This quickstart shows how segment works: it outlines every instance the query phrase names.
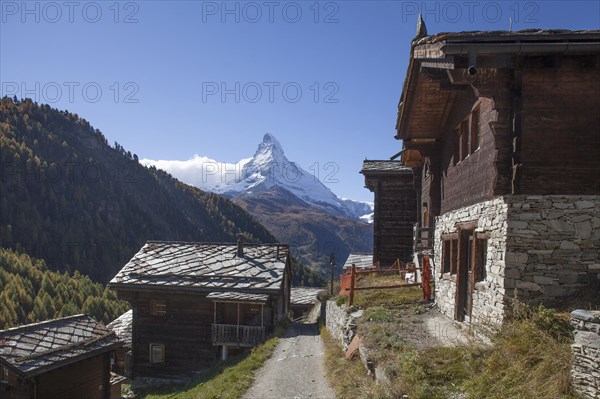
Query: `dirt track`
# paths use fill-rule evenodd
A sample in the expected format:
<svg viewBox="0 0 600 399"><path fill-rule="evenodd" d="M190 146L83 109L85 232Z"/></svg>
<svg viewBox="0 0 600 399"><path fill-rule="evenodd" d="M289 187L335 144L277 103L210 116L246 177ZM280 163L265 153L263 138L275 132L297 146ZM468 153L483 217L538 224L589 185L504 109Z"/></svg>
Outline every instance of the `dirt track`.
<svg viewBox="0 0 600 399"><path fill-rule="evenodd" d="M307 398L330 399L335 399L335 395L325 378L323 361L324 351L323 343L320 338L318 326L314 324L307 324L295 323L290 325L271 357L258 372L255 382L242 399L303 399Z"/></svg>

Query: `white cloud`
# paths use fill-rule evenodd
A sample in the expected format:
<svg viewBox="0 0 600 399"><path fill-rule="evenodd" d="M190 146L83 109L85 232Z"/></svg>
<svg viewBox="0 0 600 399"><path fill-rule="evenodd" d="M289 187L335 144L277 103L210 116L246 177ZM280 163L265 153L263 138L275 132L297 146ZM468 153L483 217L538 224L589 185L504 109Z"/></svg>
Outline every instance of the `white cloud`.
<svg viewBox="0 0 600 399"><path fill-rule="evenodd" d="M194 155L191 159L182 161L176 160L158 160L144 159L140 160L141 164L147 166L154 166L171 174L186 184L192 185L208 191L221 192L226 191L226 187L235 182L239 182L243 180L242 173L244 165L249 162L251 158L244 159L236 163L231 163L221 162L205 157Z"/></svg>

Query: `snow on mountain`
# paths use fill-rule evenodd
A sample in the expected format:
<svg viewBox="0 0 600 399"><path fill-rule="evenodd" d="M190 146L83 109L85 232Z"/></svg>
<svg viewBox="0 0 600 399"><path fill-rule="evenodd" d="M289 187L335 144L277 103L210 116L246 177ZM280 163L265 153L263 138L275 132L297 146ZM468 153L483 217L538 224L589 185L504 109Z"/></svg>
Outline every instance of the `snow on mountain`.
<svg viewBox="0 0 600 399"><path fill-rule="evenodd" d="M305 170L295 163L288 160L281 145L273 135L266 133L252 158L244 159L236 163L224 163L209 158L196 155L191 159L186 161L168 160L155 160L144 159L139 162L147 166L152 165L168 172L185 183L198 187L202 189L235 198L242 194L250 194L277 186L285 189L293 194L306 203L321 209L332 215L349 217L355 219L360 219L373 212L373 203L355 201L339 198L315 176Z"/></svg>

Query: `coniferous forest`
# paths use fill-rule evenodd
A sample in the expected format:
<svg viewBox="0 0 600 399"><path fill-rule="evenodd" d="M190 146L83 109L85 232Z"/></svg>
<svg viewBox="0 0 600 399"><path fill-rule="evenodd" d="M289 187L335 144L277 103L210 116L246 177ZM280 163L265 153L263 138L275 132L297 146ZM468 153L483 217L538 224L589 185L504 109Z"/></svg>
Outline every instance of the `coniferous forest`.
<svg viewBox="0 0 600 399"><path fill-rule="evenodd" d="M128 303L117 299L116 294L99 283L94 283L89 277L82 275L77 271L71 274L50 271L43 260L36 260L25 254L18 254L8 249L0 248L0 330L19 325L78 314L85 313L98 320L107 323L113 320L129 308Z"/></svg>
<svg viewBox="0 0 600 399"><path fill-rule="evenodd" d="M164 171L145 167L138 162L138 157L117 143L111 147L103 134L77 115L27 100L5 98L0 100L0 176L2 187L0 196L0 329L84 312L100 321L109 322L127 310L127 304L117 299L115 293L103 287L147 240L163 240L232 242L240 232L250 242L276 242L275 238L245 211L226 198L183 184ZM326 281L311 269L293 261L293 285L324 286Z"/></svg>

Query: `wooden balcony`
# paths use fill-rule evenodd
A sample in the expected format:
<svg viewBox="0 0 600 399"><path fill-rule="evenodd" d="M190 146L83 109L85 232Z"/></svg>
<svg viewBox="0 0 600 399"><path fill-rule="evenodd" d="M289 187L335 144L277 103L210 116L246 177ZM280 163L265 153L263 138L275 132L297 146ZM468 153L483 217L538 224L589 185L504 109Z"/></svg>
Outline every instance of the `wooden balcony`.
<svg viewBox="0 0 600 399"><path fill-rule="evenodd" d="M229 324L212 324L212 341L215 346L220 345L246 347L253 347L261 343L265 340L265 327Z"/></svg>

